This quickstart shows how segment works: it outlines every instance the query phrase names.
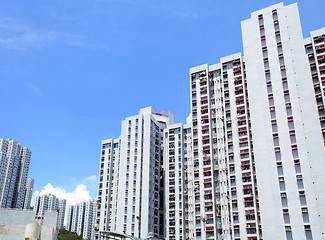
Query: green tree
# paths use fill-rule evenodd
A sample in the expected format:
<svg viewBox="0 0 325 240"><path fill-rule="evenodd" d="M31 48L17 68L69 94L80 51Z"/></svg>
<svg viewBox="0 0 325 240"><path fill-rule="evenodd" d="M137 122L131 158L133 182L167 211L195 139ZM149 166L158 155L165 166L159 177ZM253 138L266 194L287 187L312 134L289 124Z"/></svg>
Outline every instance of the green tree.
<svg viewBox="0 0 325 240"><path fill-rule="evenodd" d="M65 229L60 229L59 231L58 240L83 240L83 238L76 233L72 232L71 232Z"/></svg>

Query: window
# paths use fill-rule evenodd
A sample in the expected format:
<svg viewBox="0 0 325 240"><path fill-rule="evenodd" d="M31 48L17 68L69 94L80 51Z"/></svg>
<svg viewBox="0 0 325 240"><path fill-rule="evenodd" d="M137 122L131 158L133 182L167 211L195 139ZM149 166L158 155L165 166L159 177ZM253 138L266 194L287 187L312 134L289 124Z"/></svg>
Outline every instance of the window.
<svg viewBox="0 0 325 240"><path fill-rule="evenodd" d="M280 35L276 35L276 41L277 43L281 42L281 38Z"/></svg>
<svg viewBox="0 0 325 240"><path fill-rule="evenodd" d="M263 58L267 58L268 56L268 52L267 51L263 51Z"/></svg>
<svg viewBox="0 0 325 240"><path fill-rule="evenodd" d="M264 24L263 17L263 15L259 15L258 18L259 24L260 26Z"/></svg>
<svg viewBox="0 0 325 240"><path fill-rule="evenodd" d="M287 198L285 197L281 197L281 201L282 207L286 208L287 206L288 208Z"/></svg>
<svg viewBox="0 0 325 240"><path fill-rule="evenodd" d="M291 108L286 108L287 117L288 116L292 116L292 108L290 107Z"/></svg>
<svg viewBox="0 0 325 240"><path fill-rule="evenodd" d="M309 223L309 217L308 212L303 212L302 214L304 224L305 223Z"/></svg>
<svg viewBox="0 0 325 240"><path fill-rule="evenodd" d="M306 206L307 205L305 196L304 195L300 195L299 199L300 197L300 202L301 206Z"/></svg>
<svg viewBox="0 0 325 240"><path fill-rule="evenodd" d="M295 168L296 174L302 173L301 172L301 167L299 163L295 163Z"/></svg>
<svg viewBox="0 0 325 240"><path fill-rule="evenodd" d="M290 224L290 219L289 214L283 214L284 222L286 224Z"/></svg>
<svg viewBox="0 0 325 240"><path fill-rule="evenodd" d="M266 46L266 40L261 40L261 43L262 47Z"/></svg>
<svg viewBox="0 0 325 240"><path fill-rule="evenodd" d="M284 59L285 58L280 58L279 61L280 66L284 65L285 64Z"/></svg>
<svg viewBox="0 0 325 240"><path fill-rule="evenodd" d="M284 181L280 181L282 182L279 182L280 191L285 191L286 190Z"/></svg>
<svg viewBox="0 0 325 240"><path fill-rule="evenodd" d="M278 20L278 16L276 12L276 9L274 13L273 11L273 18L274 22L276 20Z"/></svg>
<svg viewBox="0 0 325 240"><path fill-rule="evenodd" d="M292 122L288 122L288 124L289 130L293 130L294 129L294 125L293 120Z"/></svg>

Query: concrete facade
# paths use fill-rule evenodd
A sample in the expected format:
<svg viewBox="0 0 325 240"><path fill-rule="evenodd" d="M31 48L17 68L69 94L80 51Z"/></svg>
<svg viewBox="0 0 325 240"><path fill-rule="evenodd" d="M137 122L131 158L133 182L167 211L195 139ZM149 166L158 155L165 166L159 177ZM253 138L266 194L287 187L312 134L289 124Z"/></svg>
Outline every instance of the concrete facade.
<svg viewBox="0 0 325 240"><path fill-rule="evenodd" d="M250 14L251 18L242 22L242 28L249 103L257 185L260 211L261 227L264 239L296 239L300 237L308 239L319 239L323 237L324 231L324 186L323 188L325 166L324 159L325 155L322 132L319 124L315 124L319 119L309 64L305 50L297 4L285 6L281 3Z"/></svg>
<svg viewBox="0 0 325 240"><path fill-rule="evenodd" d="M45 212L43 217L35 219L35 214L33 210L0 209L0 240L17 240L26 239L26 237L37 236L35 239L50 240L56 240L58 236L58 229L57 227L58 215L57 211L49 211ZM33 234L28 230L28 225L30 225L33 224L36 226L32 232ZM39 233L35 233L35 229L39 229ZM29 239L32 240L32 238Z"/></svg>

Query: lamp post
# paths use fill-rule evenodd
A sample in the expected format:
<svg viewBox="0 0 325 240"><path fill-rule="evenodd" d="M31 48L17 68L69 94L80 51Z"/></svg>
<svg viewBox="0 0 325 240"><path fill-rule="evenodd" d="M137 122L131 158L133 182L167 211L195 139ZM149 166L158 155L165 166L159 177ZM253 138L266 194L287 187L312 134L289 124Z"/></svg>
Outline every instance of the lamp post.
<svg viewBox="0 0 325 240"><path fill-rule="evenodd" d="M136 218L138 221L138 236L139 240L140 240L140 236L141 224L141 218L142 217L138 216Z"/></svg>
<svg viewBox="0 0 325 240"><path fill-rule="evenodd" d="M205 213L201 214L201 217L200 217L203 224L203 240L206 240L206 230L205 226L207 219L207 215Z"/></svg>

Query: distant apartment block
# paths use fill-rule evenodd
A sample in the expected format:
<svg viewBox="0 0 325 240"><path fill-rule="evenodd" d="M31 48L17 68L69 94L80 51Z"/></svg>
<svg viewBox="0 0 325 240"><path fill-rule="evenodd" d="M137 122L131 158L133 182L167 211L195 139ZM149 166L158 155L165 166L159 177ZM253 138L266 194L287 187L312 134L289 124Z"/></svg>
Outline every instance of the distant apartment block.
<svg viewBox="0 0 325 240"><path fill-rule="evenodd" d="M0 139L0 208L17 208L22 209L24 206L26 189L26 185L29 167L30 162L31 152L28 147L22 147L17 141L10 139Z"/></svg>
<svg viewBox="0 0 325 240"><path fill-rule="evenodd" d="M59 200L58 217L58 226L60 229L64 227L65 213L66 209L66 205L67 201L64 199L60 200Z"/></svg>
<svg viewBox="0 0 325 240"><path fill-rule="evenodd" d="M59 200L55 195L51 194L46 194L41 196L37 196L35 200L34 207L35 216L38 217L42 217L46 211L54 211L54 210L58 211L58 227L61 228L63 227L65 215L66 207L66 201L65 199Z"/></svg>
<svg viewBox="0 0 325 240"><path fill-rule="evenodd" d="M110 231L128 234L137 237L146 238L151 233L156 237L162 237L164 233L164 214L163 209L164 205L163 184L163 158L162 145L163 129L174 122L174 116L169 112L158 112L154 109L149 107L140 110L138 115L126 118L122 123L121 136L117 139L110 139L102 141L101 157L100 162L97 216L96 222L99 226L99 231L96 232L96 239L99 239L99 232L104 231Z"/></svg>
<svg viewBox="0 0 325 240"><path fill-rule="evenodd" d="M67 211L67 219L65 227L68 231L74 232L83 237L83 239L94 238L93 234L94 222L94 213L96 210L96 201L94 200L90 200L86 202L82 202L72 206L68 206Z"/></svg>
<svg viewBox="0 0 325 240"><path fill-rule="evenodd" d="M69 231L72 231L72 222L74 206L70 205L68 206L67 207L67 211L66 209L67 213L66 218L65 229Z"/></svg>
<svg viewBox="0 0 325 240"><path fill-rule="evenodd" d="M27 180L25 194L24 203L24 207L22 208L26 209L30 209L31 205L31 201L33 192L34 179L32 178L28 178Z"/></svg>

